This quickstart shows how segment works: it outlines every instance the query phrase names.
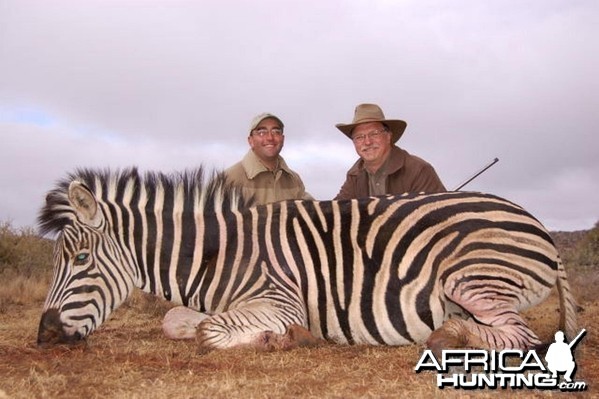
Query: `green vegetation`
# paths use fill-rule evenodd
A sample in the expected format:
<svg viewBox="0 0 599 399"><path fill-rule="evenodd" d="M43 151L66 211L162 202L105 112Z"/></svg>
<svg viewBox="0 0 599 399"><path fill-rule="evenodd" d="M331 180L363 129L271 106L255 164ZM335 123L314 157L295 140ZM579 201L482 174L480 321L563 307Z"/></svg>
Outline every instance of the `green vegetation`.
<svg viewBox="0 0 599 399"><path fill-rule="evenodd" d="M599 266L599 222L597 222L594 227L586 234L578 244L576 248L574 260L577 265L583 267Z"/></svg>

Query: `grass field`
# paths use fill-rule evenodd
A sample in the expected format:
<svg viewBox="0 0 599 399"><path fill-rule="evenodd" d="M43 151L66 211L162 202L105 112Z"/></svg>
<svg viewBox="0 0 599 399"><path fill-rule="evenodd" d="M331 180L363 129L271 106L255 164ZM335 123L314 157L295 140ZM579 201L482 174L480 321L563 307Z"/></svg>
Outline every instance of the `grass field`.
<svg viewBox="0 0 599 399"><path fill-rule="evenodd" d="M436 388L436 374L429 372L415 374L414 368L424 348L421 344L402 347L377 347L326 345L315 348L303 348L282 352L257 352L250 350L215 351L199 355L193 341L169 341L161 333L161 320L170 305L138 292L82 345L74 348L61 347L45 350L36 347L37 328L49 279L49 262L43 271L24 260L29 268L26 272L19 273L21 258L15 255L14 247L23 246L28 254L37 253L33 261L43 263L51 258L50 244L29 234L19 235L9 231L10 245L6 245L6 236L0 238L0 260L10 259L11 265L1 263L0 274L3 280L0 296L0 398L225 398L404 398L455 398L538 397L599 397L599 265L576 266L569 269L571 284L581 306L580 325L589 331L576 354L578 369L575 380L584 380L588 386L587 392L573 394L536 390L507 391L503 390L471 391ZM526 314L535 331L546 341L551 341L558 322L556 295Z"/></svg>

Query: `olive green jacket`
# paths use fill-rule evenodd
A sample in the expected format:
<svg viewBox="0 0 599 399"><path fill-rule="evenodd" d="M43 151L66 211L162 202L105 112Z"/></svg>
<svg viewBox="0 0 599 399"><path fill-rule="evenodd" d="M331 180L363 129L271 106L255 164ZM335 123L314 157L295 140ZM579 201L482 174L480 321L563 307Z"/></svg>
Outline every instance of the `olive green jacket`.
<svg viewBox="0 0 599 399"><path fill-rule="evenodd" d="M306 193L304 185L299 175L288 167L283 158L279 156L278 168L273 171L268 170L260 161L251 149L241 161L237 163L224 171L228 180L242 187L244 195L247 197L253 196L256 204L264 204L279 201L294 199L311 199L310 195Z"/></svg>
<svg viewBox="0 0 599 399"><path fill-rule="evenodd" d="M446 189L432 166L421 158L410 154L406 151L396 146L392 146L387 165L386 194L401 194L409 192L415 192L434 193L447 191ZM346 179L335 199L339 200L344 199L369 197L369 178L368 173L363 165L363 161L360 159L347 172Z"/></svg>

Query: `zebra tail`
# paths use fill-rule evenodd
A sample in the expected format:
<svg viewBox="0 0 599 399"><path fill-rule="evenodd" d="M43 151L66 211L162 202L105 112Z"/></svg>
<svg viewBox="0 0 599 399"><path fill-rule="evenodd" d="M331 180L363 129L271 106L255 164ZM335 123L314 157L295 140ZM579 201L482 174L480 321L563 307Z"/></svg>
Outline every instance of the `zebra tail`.
<svg viewBox="0 0 599 399"><path fill-rule="evenodd" d="M577 312L578 306L571 291L567 278L567 274L561 259L558 259L557 278L557 287L559 296L560 308L560 316L559 327L566 335L567 339L573 339L578 333Z"/></svg>

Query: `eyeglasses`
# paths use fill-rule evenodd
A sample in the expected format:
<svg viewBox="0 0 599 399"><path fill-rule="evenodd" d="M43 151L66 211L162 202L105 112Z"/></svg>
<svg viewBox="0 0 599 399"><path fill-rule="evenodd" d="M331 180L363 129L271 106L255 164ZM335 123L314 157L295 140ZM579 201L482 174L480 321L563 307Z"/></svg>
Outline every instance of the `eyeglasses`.
<svg viewBox="0 0 599 399"><path fill-rule="evenodd" d="M379 140L382 136L384 133L388 133L388 130L384 129L380 129L382 130L376 130L365 134L361 134L353 136L352 139L354 142L359 144L364 142L364 141L367 137L372 140Z"/></svg>
<svg viewBox="0 0 599 399"><path fill-rule="evenodd" d="M259 128L255 130L254 130L252 134L261 138L262 138L266 137L269 133L275 138L281 137L283 134L283 130L279 128L268 129L266 128Z"/></svg>

